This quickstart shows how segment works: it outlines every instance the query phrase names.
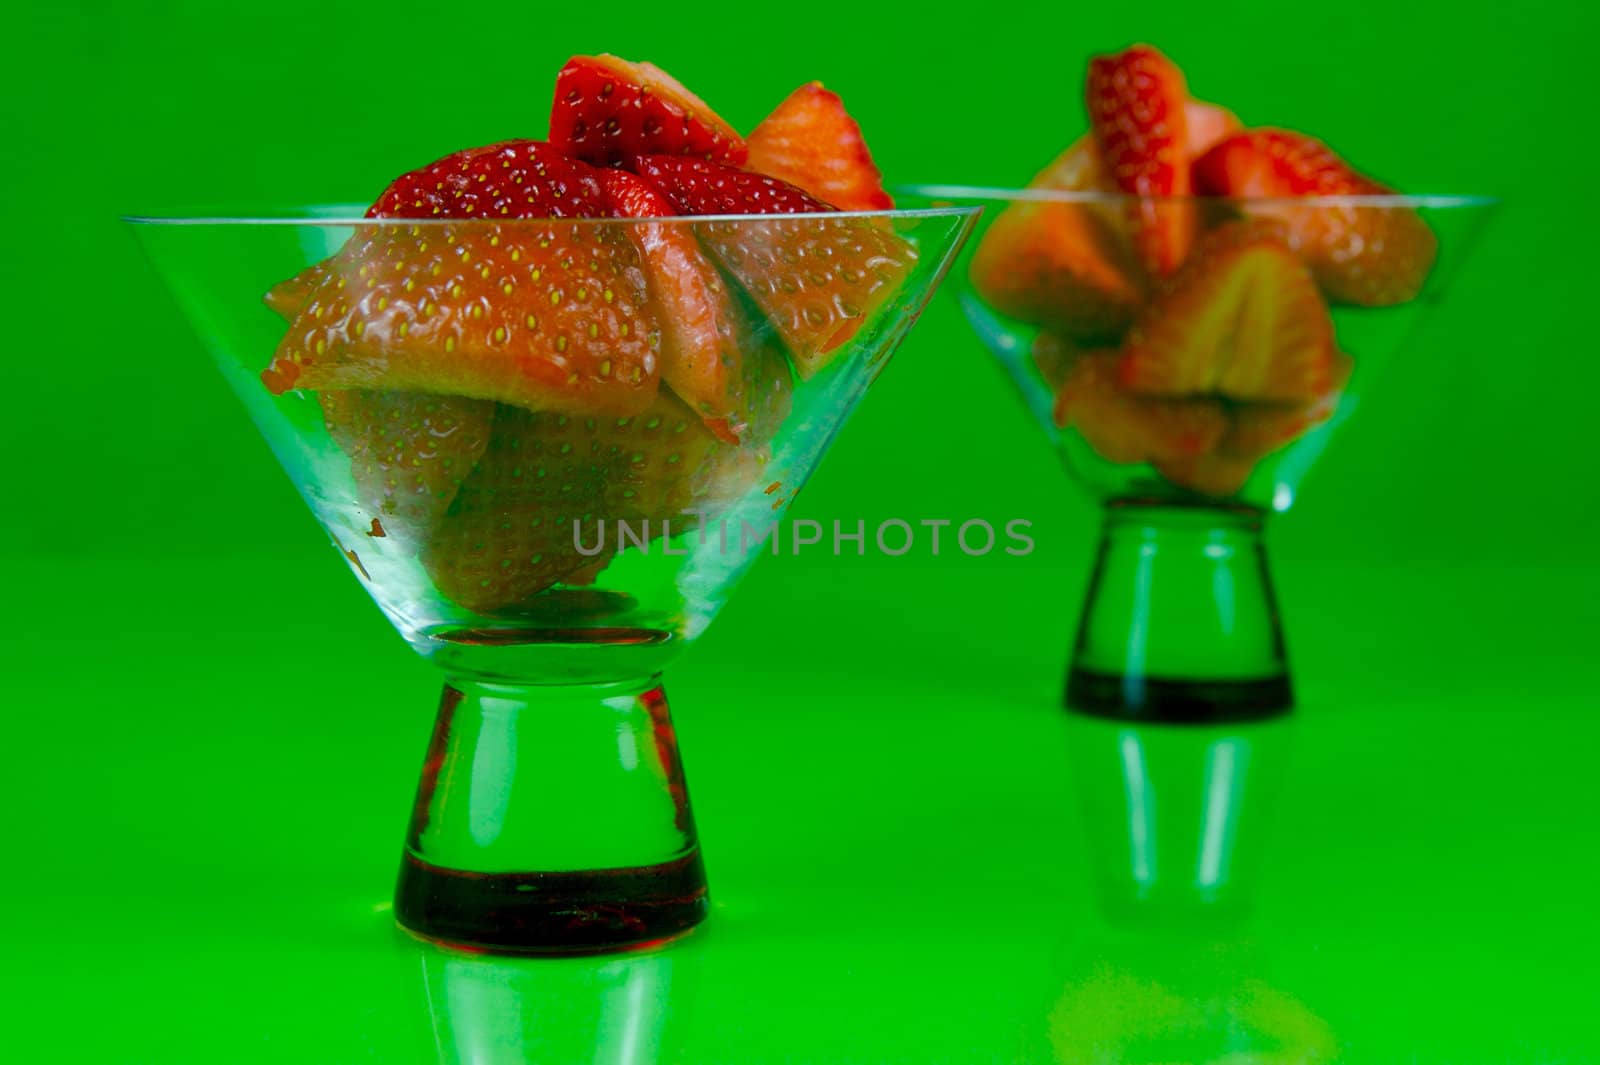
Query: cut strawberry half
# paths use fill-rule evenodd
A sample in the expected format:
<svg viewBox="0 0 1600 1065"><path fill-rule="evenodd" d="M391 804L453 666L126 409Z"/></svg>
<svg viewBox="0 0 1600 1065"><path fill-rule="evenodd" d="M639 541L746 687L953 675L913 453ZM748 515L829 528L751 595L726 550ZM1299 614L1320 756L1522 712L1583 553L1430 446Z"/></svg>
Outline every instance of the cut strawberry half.
<svg viewBox="0 0 1600 1065"><path fill-rule="evenodd" d="M661 376L668 386L706 421L711 430L732 444L737 442L739 429L737 395L741 373L741 346L747 334L734 299L716 268L707 260L691 229L683 223L667 221L630 225L626 231L638 250L661 325ZM601 180L616 214L637 219L668 218L676 213L673 205L643 179L621 170L607 170Z"/></svg>
<svg viewBox="0 0 1600 1065"><path fill-rule="evenodd" d="M1022 201L1007 206L989 227L974 254L968 275L976 291L999 313L1054 330L1081 344L1115 343L1130 324L1144 298L1142 272L1119 211L1108 204ZM1097 191L1105 186L1094 142L1086 137L1071 147L1030 182L1029 189L1075 192Z"/></svg>
<svg viewBox="0 0 1600 1065"><path fill-rule="evenodd" d="M679 532L693 527L695 519L684 514L695 501L696 476L720 445L688 407L668 393L661 393L648 410L631 417L580 416L497 406L490 444L434 532L421 558L438 589L460 606L486 615L514 613L541 591L571 576L588 582L618 548L615 522L622 521L643 538L659 536L670 519ZM603 521L606 547L598 556L578 551L578 539L587 547L596 546Z"/></svg>
<svg viewBox="0 0 1600 1065"><path fill-rule="evenodd" d="M859 327L896 293L916 261L915 248L874 219L775 217L762 221L708 221L696 227L705 245L747 292L784 341L801 377L811 376L828 363L830 354L851 338ZM653 184L681 213L693 215L802 215L832 210L828 205L784 181L700 160L671 156L645 156L634 161L634 170Z"/></svg>
<svg viewBox="0 0 1600 1065"><path fill-rule="evenodd" d="M1247 215L1281 221L1289 245L1309 264L1323 291L1332 301L1363 306L1387 306L1411 300L1420 292L1437 254L1437 238L1416 211L1402 206L1316 204L1300 207L1291 204L1242 202L1233 206ZM1215 145L1193 164L1195 185L1204 194L1237 198L1379 196L1393 194L1389 188L1359 173L1319 141L1305 135L1277 129L1260 129L1237 133Z"/></svg>
<svg viewBox="0 0 1600 1065"><path fill-rule="evenodd" d="M1236 401L1305 402L1322 395L1332 384L1336 351L1332 324L1310 273L1285 245L1277 227L1267 223L1232 223L1206 235L1188 264L1144 311L1123 341L1120 370L1122 384L1140 394L1170 396L1220 395Z"/></svg>
<svg viewBox="0 0 1600 1065"><path fill-rule="evenodd" d="M893 204L855 120L848 114L839 96L823 87L819 81L799 87L749 134L747 169L783 180L844 211L871 211L892 209Z"/></svg>
<svg viewBox="0 0 1600 1065"><path fill-rule="evenodd" d="M1159 51L1148 45L1136 45L1123 52L1090 60L1085 93L1094 138L1110 179L1121 192L1147 198L1129 205L1135 238L1147 269L1154 277L1169 274L1183 262L1194 239L1198 222L1194 204L1182 200L1162 202L1158 198L1188 196L1190 189L1186 106L1189 98L1183 73Z"/></svg>
<svg viewBox="0 0 1600 1065"><path fill-rule="evenodd" d="M1229 427L1221 402L1209 399L1147 399L1128 393L1118 382L1118 354L1114 349L1081 353L1073 359L1057 396L1055 414L1058 426L1077 429L1096 452L1112 463L1128 464L1186 458L1211 451Z"/></svg>
<svg viewBox="0 0 1600 1065"><path fill-rule="evenodd" d="M455 152L423 168L411 171L392 182L367 212L367 217L420 218L526 218L603 217L609 212L596 169L563 155L559 148L541 141L513 140Z"/></svg>
<svg viewBox="0 0 1600 1065"><path fill-rule="evenodd" d="M552 220L568 217L604 217L611 212L595 169L564 157L542 141L510 141L454 154L393 181L368 214L376 217L507 219L503 224L473 226L381 224L360 227L338 254L274 289L266 298L273 307L302 303L262 380L276 394L290 388L355 389L446 394L547 409L632 413L647 406L657 390L659 327L651 313L635 247L616 227ZM550 219L518 225L511 219Z"/></svg>
<svg viewBox="0 0 1600 1065"><path fill-rule="evenodd" d="M459 397L411 393L331 390L319 394L329 435L351 459L353 477L361 504L378 520L386 535L420 545L443 516L487 446L495 408L490 402Z"/></svg>
<svg viewBox="0 0 1600 1065"><path fill-rule="evenodd" d="M337 389L356 388L458 395L544 409L633 413L649 405L658 385L658 325L650 310L636 249L617 229L572 221L484 226L375 225L362 228L325 267L323 276L291 325L263 379L274 394L290 388Z"/></svg>
<svg viewBox="0 0 1600 1065"><path fill-rule="evenodd" d="M664 71L648 63L632 63L610 55L572 57L558 74L550 122L550 141L568 155L601 166L618 166L638 154L687 154L736 166L745 162L747 147L736 131L712 111L710 107Z"/></svg>

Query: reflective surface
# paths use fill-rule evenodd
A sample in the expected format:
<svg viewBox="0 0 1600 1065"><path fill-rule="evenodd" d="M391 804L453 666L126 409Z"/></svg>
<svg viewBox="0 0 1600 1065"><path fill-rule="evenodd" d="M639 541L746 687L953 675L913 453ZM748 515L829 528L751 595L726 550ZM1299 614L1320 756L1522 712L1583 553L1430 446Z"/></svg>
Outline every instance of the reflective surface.
<svg viewBox="0 0 1600 1065"><path fill-rule="evenodd" d="M212 578L204 559L172 564L27 561L12 579L32 622L13 637L11 793L21 802L8 824L2 993L23 1059L58 1062L730 1062L1584 1061L1600 1053L1592 1021L1600 844L1593 793L1593 656L1600 572L1579 568L1477 570L1281 567L1289 601L1320 605L1298 615L1303 711L1287 722L1185 732L1072 719L1055 709L1050 662L1059 662L1082 546L1040 532L1040 551L1016 561L771 558L673 678L714 885L712 919L667 952L592 959L510 961L439 952L395 932L386 892L434 680L326 556L328 584L348 591L305 614L275 594L286 575L268 561L230 562L243 608L222 623L186 608ZM83 626L81 603L106 595L140 606L143 623L111 634ZM1015 606L952 642L940 604L986 598ZM292 674L262 657L293 625L299 650ZM1527 594L1562 588L1537 615L1520 611ZM769 622L784 603L782 654Z"/></svg>

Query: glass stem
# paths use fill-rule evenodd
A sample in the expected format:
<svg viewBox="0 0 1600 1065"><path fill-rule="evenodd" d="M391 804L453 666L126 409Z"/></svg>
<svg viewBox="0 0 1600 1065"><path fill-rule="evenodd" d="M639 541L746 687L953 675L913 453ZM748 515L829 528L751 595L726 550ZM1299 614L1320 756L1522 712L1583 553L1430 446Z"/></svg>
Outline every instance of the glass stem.
<svg viewBox="0 0 1600 1065"><path fill-rule="evenodd" d="M446 685L415 803L397 890L396 915L402 926L425 938L474 948L517 953L581 953L643 946L684 932L704 917L707 907L704 873L667 699L658 678L606 684L534 686L455 680Z"/></svg>
<svg viewBox="0 0 1600 1065"><path fill-rule="evenodd" d="M1293 701L1283 637L1262 537L1263 514L1253 510L1224 506L1114 501L1108 505L1066 687L1067 707L1086 713L1126 719L1177 722L1212 722L1260 719L1289 711Z"/></svg>

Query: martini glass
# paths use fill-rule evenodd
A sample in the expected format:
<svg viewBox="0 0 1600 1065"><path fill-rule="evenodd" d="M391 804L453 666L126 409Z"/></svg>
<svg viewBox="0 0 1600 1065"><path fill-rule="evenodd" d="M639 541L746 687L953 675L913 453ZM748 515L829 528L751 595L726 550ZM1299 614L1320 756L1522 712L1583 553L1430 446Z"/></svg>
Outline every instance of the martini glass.
<svg viewBox="0 0 1600 1065"><path fill-rule="evenodd" d="M1195 723L1255 720L1289 712L1294 702L1287 653L1263 537L1270 518L1290 509L1310 468L1342 427L1352 421L1391 358L1404 357L1421 320L1434 309L1480 233L1494 201L1476 197L1392 195L1285 199L1145 198L1098 192L923 185L906 191L929 202L989 204L983 225L957 267L959 303L975 332L1003 369L1072 477L1103 505L1102 528L1064 690L1071 710L1113 718ZM1343 231L1390 232L1401 226L1425 225L1437 255L1414 298L1387 306L1354 306L1327 299L1336 362L1324 392L1301 402L1241 402L1221 392L1163 403L1103 384L1117 372L1119 338L1133 321L1153 330L1166 325L1150 312L1163 286L1149 281L1111 306L1051 264L1051 242L1114 230L1120 219L1185 211L1211 227L1248 221L1318 238ZM1194 417L1202 405L1224 434L1200 453L1177 453L1198 438ZM996 262L986 237L1002 229L1033 258ZM1270 279L1246 277L1231 293L1237 300L1270 299ZM1379 248L1339 248L1360 277ZM1220 332L1223 360L1236 340L1215 323L1199 324ZM1139 437L1126 436L1129 419L1137 420Z"/></svg>
<svg viewBox="0 0 1600 1065"><path fill-rule="evenodd" d="M435 942L509 953L594 953L649 945L689 930L708 912L704 870L661 672L708 624L759 552L786 537L780 519L841 425L918 316L973 224L976 208L854 214L617 220L433 221L362 219L360 209L322 208L265 218L182 217L130 219L147 250L275 455L349 567L408 644L440 668L445 685L404 848L395 909L401 926ZM595 247L635 264L615 275L662 330L674 327L674 305L627 254L687 236L722 254L723 283L739 327L720 357L738 396L737 411L714 424L661 387L642 409L618 410L586 399L543 411L501 400L434 373L391 386L288 388L264 374L296 314L320 314L290 279L317 263L328 312L351 314L355 336L387 306L366 290L382 264L369 249L428 241L438 249L494 248L498 263L539 264L541 248ZM797 328L781 307L786 278L764 294L741 288L738 267L782 262L796 248L841 248L873 246L871 303L838 309L854 320L797 373L781 339ZM639 349L615 342L611 285L569 286L564 298L593 301L588 340L608 346L590 360L603 376ZM541 308L516 304L518 277L507 276L500 307L498 280L470 313L535 331ZM398 372L385 348L364 371Z"/></svg>

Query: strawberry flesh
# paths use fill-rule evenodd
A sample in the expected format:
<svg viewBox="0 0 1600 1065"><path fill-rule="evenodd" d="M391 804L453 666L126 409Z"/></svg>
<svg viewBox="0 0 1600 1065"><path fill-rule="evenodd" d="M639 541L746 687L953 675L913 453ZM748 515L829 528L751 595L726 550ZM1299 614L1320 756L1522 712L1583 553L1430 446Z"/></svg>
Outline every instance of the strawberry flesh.
<svg viewBox="0 0 1600 1065"><path fill-rule="evenodd" d="M1219 395L1235 401L1304 402L1322 395L1332 383L1336 352L1332 324L1309 272L1282 242L1280 230L1268 223L1233 223L1207 234L1189 263L1148 306L1123 340L1120 371L1122 384L1141 394L1172 396Z"/></svg>
<svg viewBox="0 0 1600 1065"><path fill-rule="evenodd" d="M670 394L661 393L647 411L625 418L532 411L507 405L497 406L490 443L471 476L466 479L423 553L423 562L438 589L462 607L484 614L513 613L535 595L572 574L591 579L597 563L616 552L615 521L622 520L641 533L647 520L651 536L660 535L663 521L671 520L680 532L693 526L683 513L696 499L696 475L720 445L690 409ZM577 537L588 547L597 542L600 521L605 523L606 551L598 557L577 550Z"/></svg>
<svg viewBox="0 0 1600 1065"><path fill-rule="evenodd" d="M1076 428L1099 455L1111 462L1125 464L1182 459L1212 451L1227 429L1229 422L1220 402L1209 399L1150 399L1130 393L1118 382L1118 352L1113 349L1080 353L1071 363L1056 400L1055 415L1058 426Z"/></svg>
<svg viewBox="0 0 1600 1065"><path fill-rule="evenodd" d="M747 169L785 181L840 209L848 211L878 211L893 208L893 201L884 188L881 175L868 150L858 124L845 109L841 98L816 81L798 88L753 130L748 139Z"/></svg>
<svg viewBox="0 0 1600 1065"><path fill-rule="evenodd" d="M1219 453L1207 453L1158 459L1154 463L1157 472L1174 485L1202 495L1223 498L1234 495L1245 485L1255 468L1255 461Z"/></svg>
<svg viewBox="0 0 1600 1065"><path fill-rule="evenodd" d="M1058 331L1078 343L1116 343L1132 321L1144 298L1142 272L1119 211L1107 203L1018 201L1006 207L986 231L972 258L969 275L975 290L1002 314ZM1029 189L1075 192L1096 191L1104 185L1104 176L1093 141L1085 137L1066 151L1030 182Z"/></svg>
<svg viewBox="0 0 1600 1065"><path fill-rule="evenodd" d="M609 55L572 57L558 74L550 123L550 141L569 156L600 166L617 167L638 154L681 154L736 165L742 164L748 154L744 140L706 104L669 75L649 63L632 63Z"/></svg>
<svg viewBox="0 0 1600 1065"><path fill-rule="evenodd" d="M661 376L668 386L706 421L713 431L731 443L738 442L737 396L742 344L748 337L737 305L717 269L707 260L690 227L680 221L642 222L627 227L628 238L635 244L661 324ZM601 180L614 213L636 219L666 219L676 213L673 205L645 180L625 171L607 170Z"/></svg>
<svg viewBox="0 0 1600 1065"><path fill-rule="evenodd" d="M1228 431L1217 447L1219 454L1255 462L1293 442L1332 416L1351 373L1354 362L1347 356L1339 353L1335 360L1332 385L1321 395L1306 404L1248 404L1236 406L1232 412Z"/></svg>
<svg viewBox="0 0 1600 1065"><path fill-rule="evenodd" d="M495 407L487 401L416 393L329 390L319 394L328 433L349 457L359 498L386 534L414 543L422 543L444 515L488 444Z"/></svg>
<svg viewBox="0 0 1600 1065"><path fill-rule="evenodd" d="M726 271L736 278L785 343L802 378L815 374L873 313L897 292L916 261L915 248L884 226L866 218L774 218L764 221L709 221L696 226L702 240ZM831 206L780 180L699 160L668 156L648 156L635 159L634 170L653 184L681 213L693 215L799 215L829 211Z"/></svg>
<svg viewBox="0 0 1600 1065"><path fill-rule="evenodd" d="M1386 306L1410 301L1420 292L1437 254L1437 238L1416 211L1402 206L1319 204L1297 207L1292 204L1240 202L1232 205L1248 217L1270 218L1282 223L1287 242L1310 266L1321 288L1332 301L1363 306ZM1357 172L1320 141L1304 135L1278 129L1257 129L1234 134L1211 147L1193 166L1196 189L1209 195L1239 198L1380 196L1393 194L1389 188Z"/></svg>

